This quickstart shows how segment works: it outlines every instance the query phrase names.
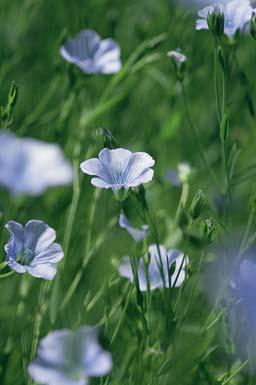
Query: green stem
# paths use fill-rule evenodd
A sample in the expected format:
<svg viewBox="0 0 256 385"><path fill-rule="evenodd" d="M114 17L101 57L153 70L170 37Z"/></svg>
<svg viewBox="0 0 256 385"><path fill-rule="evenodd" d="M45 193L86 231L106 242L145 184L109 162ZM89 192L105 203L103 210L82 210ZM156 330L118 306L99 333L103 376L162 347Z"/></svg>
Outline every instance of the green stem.
<svg viewBox="0 0 256 385"><path fill-rule="evenodd" d="M183 81L181 81L182 92L185 110L186 115L188 123L195 141L201 161L205 167L209 174L212 180L221 193L221 189L219 183L215 174L209 165L207 160L203 149L199 139L198 135L191 118L189 109L187 97Z"/></svg>

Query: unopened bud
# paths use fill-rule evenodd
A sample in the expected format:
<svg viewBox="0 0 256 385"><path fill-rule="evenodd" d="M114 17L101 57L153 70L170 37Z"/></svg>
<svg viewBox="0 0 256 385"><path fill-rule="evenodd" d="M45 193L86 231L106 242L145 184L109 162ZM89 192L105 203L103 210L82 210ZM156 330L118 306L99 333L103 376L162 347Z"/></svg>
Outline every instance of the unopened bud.
<svg viewBox="0 0 256 385"><path fill-rule="evenodd" d="M218 6L216 6L213 11L208 13L207 20L208 25L209 29L215 37L221 37L224 33L225 19L224 14L220 9Z"/></svg>
<svg viewBox="0 0 256 385"><path fill-rule="evenodd" d="M102 140L103 142L103 147L111 149L118 145L117 144L116 140L109 129L100 127L97 129L97 133Z"/></svg>
<svg viewBox="0 0 256 385"><path fill-rule="evenodd" d="M253 12L252 17L250 23L250 32L252 37L256 40L256 16L255 12Z"/></svg>
<svg viewBox="0 0 256 385"><path fill-rule="evenodd" d="M229 133L229 122L227 114L224 114L222 118L221 124L220 127L220 138L222 143L223 143L227 142Z"/></svg>
<svg viewBox="0 0 256 385"><path fill-rule="evenodd" d="M197 219L201 214L204 210L206 205L206 197L203 191L202 190L198 190L192 201L189 212L190 212L190 216L191 216L193 220Z"/></svg>

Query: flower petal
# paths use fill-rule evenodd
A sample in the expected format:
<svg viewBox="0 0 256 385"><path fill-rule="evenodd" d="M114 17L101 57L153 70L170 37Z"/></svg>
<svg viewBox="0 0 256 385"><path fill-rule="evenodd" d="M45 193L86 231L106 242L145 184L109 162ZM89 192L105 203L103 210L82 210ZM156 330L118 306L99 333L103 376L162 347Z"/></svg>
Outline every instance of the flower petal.
<svg viewBox="0 0 256 385"><path fill-rule="evenodd" d="M49 365L49 366L39 360L35 360L34 362L30 364L28 369L30 377L35 381L40 384L47 385L87 385L88 382L86 377L77 380L73 378L67 373L63 370L53 367Z"/></svg>
<svg viewBox="0 0 256 385"><path fill-rule="evenodd" d="M152 169L149 169L145 170L139 175L135 178L127 183L125 185L126 188L131 187L135 187L140 185L141 184L147 183L151 181L153 178L154 172Z"/></svg>
<svg viewBox="0 0 256 385"><path fill-rule="evenodd" d="M42 221L38 220L31 220L26 224L25 228L24 237L24 241L25 249L33 251L35 254L39 254L46 249L53 243L56 238L56 234L55 230L50 227Z"/></svg>
<svg viewBox="0 0 256 385"><path fill-rule="evenodd" d="M26 271L26 267L16 262L15 260L10 258L7 262L9 267L13 270L20 274L25 273Z"/></svg>
<svg viewBox="0 0 256 385"><path fill-rule="evenodd" d="M77 341L78 340L82 350L82 357L84 357L83 366L84 372L86 376L103 376L107 374L111 370L112 366L112 360L111 356L109 352L103 350L98 341L97 333L95 329L91 327L82 327L77 330L75 337Z"/></svg>
<svg viewBox="0 0 256 385"><path fill-rule="evenodd" d="M52 243L47 249L43 250L37 254L35 256L32 261L30 266L33 267L40 265L47 264L54 264L60 261L64 256L63 250L62 249L60 245L56 243Z"/></svg>
<svg viewBox="0 0 256 385"><path fill-rule="evenodd" d="M89 175L102 176L102 174L104 171L102 167L101 163L98 158L92 158L81 163L80 166L81 170L85 173Z"/></svg>
<svg viewBox="0 0 256 385"><path fill-rule="evenodd" d="M9 221L5 226L6 230L7 229L11 236L12 236L15 248L15 253L18 254L22 252L23 248L23 244L24 230L23 226L19 223L14 221Z"/></svg>
<svg viewBox="0 0 256 385"><path fill-rule="evenodd" d="M128 220L126 216L121 211L119 219L119 223L120 227L121 227L127 230L127 231L132 237L135 241L135 242L139 242L146 238L148 227L149 226L143 225L147 227L145 227L141 230L136 229L131 226L130 225Z"/></svg>
<svg viewBox="0 0 256 385"><path fill-rule="evenodd" d="M57 271L56 267L52 265L43 264L41 265L37 265L34 267L30 266L26 266L26 269L29 274L37 278L41 278L47 280L53 280L57 272Z"/></svg>

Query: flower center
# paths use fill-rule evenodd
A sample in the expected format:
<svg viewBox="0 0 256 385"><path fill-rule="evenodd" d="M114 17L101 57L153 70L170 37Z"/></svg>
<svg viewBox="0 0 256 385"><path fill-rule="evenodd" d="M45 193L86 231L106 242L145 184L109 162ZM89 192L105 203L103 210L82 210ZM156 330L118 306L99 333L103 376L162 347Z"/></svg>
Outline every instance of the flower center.
<svg viewBox="0 0 256 385"><path fill-rule="evenodd" d="M19 264L24 265L30 265L33 259L34 255L33 251L31 249L27 249L25 250L17 256L16 260Z"/></svg>

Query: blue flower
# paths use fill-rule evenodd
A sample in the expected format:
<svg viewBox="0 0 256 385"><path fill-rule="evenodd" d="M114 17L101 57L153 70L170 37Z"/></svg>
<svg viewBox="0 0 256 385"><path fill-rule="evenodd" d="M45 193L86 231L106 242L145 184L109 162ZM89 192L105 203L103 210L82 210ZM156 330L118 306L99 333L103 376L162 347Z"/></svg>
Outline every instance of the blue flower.
<svg viewBox="0 0 256 385"><path fill-rule="evenodd" d="M112 74L117 72L121 69L120 52L120 48L117 42L110 38L102 40L96 32L92 30L83 30L76 35L74 39L70 38L60 47L60 53L67 61L76 65L85 73L90 74L100 73L105 74Z"/></svg>
<svg viewBox="0 0 256 385"><path fill-rule="evenodd" d="M75 332L66 329L54 331L42 339L39 346L37 358L28 366L29 373L33 380L40 384L49 385L87 385L89 377L105 376L112 369L112 359L110 353L103 350L99 343L96 330L90 326L83 326Z"/></svg>
<svg viewBox="0 0 256 385"><path fill-rule="evenodd" d="M91 183L96 187L109 189L110 188L115 192L123 188L127 190L132 187L135 187L151 181L153 177L153 171L151 168L155 162L149 154L142 152L138 152L134 153L122 148L115 149L111 150L106 148L99 153L99 158L93 158L83 162L80 166L82 171L87 174L92 175L97 177L92 178Z"/></svg>
<svg viewBox="0 0 256 385"><path fill-rule="evenodd" d="M14 221L9 221L5 226L11 236L8 243L5 246L5 250L7 254L7 262L10 268L19 273L23 273L27 272L34 277L41 278L48 280L52 280L57 272L56 265L64 256L61 246L54 242L56 237L55 231L42 221L36 220L31 220L23 227L21 224Z"/></svg>
<svg viewBox="0 0 256 385"><path fill-rule="evenodd" d="M135 242L139 242L143 240L147 235L148 229L148 225L143 225L141 226L141 230L133 228L130 224L127 218L122 211L120 214L119 221L119 223L120 227L121 227L127 230L127 231L131 236L134 240Z"/></svg>
<svg viewBox="0 0 256 385"><path fill-rule="evenodd" d="M169 268L175 263L174 273L171 276L171 287L180 287L185 279L185 271L189 261L188 257L181 251L172 249L166 250L164 246L160 245L159 248L161 257L160 261L157 244L149 245L148 253L149 255L148 276L149 274L150 289L153 290L164 287L164 282L165 282L165 287L169 287ZM138 276L140 291L147 291L146 266L145 262L148 258L147 254L145 256L140 258L138 264ZM123 257L119 269L119 274L133 282L134 278L132 269L129 257ZM163 283L163 276L165 278Z"/></svg>
<svg viewBox="0 0 256 385"><path fill-rule="evenodd" d="M6 131L0 132L0 184L8 189L13 195L26 194L34 196L42 194L48 187L69 184L72 182L73 174L72 168L69 162L64 159L61 148L57 145L44 142L28 138L21 139Z"/></svg>
<svg viewBox="0 0 256 385"><path fill-rule="evenodd" d="M217 9L224 14L224 18L225 22L224 27L224 32L228 37L233 37L238 30L244 32L245 27L249 22L251 18L253 12L253 8L251 7L250 0L233 0L221 3L209 6L199 11L198 14L199 17L196 24L196 30L209 29L207 21L208 14L215 12Z"/></svg>

